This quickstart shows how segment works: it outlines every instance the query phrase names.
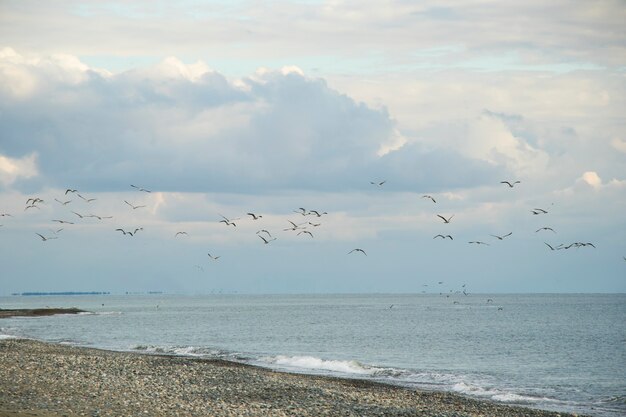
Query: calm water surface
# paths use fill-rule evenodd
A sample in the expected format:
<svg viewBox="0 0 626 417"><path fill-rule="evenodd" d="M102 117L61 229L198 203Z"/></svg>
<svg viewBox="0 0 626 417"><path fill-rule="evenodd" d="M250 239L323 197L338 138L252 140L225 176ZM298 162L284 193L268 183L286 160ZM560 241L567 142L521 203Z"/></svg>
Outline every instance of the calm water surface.
<svg viewBox="0 0 626 417"><path fill-rule="evenodd" d="M26 337L55 342L117 350L222 358L288 371L372 379L392 384L455 392L474 397L537 408L609 417L626 416L626 295L455 295L449 297L437 295L218 295L192 296L168 295L124 296L16 297L0 298L0 308L57 307L75 306L95 313L34 318L12 318L0 320L0 337Z"/></svg>

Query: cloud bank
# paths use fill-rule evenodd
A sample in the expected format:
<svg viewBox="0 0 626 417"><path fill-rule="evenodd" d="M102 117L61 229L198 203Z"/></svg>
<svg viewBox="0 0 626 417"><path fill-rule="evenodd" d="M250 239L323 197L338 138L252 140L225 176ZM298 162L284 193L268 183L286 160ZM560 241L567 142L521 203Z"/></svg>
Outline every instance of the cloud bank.
<svg viewBox="0 0 626 417"><path fill-rule="evenodd" d="M294 189L335 191L362 187L377 178L385 178L397 189L450 188L480 184L507 169L507 161L480 153L474 154L457 145L458 150L429 149L417 143L398 139L397 125L385 108L373 108L329 87L323 79L307 77L298 67L286 67L280 70L261 69L248 77L230 80L201 62L186 64L172 56L155 65L114 74L91 68L73 56L25 57L6 47L0 54L0 155L7 160L29 160L28 175L15 175L10 182L16 187L89 187L93 190L125 189L129 182L138 182L169 191L204 191L253 192ZM524 147L512 139L511 148ZM523 149L518 156L526 159Z"/></svg>

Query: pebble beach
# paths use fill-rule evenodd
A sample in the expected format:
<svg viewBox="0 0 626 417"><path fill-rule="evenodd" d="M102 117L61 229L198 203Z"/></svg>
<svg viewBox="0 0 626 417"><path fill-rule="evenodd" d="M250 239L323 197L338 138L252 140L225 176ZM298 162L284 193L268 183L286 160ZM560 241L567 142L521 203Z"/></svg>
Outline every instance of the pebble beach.
<svg viewBox="0 0 626 417"><path fill-rule="evenodd" d="M475 417L482 416L505 417L565 417L574 415L511 406L467 398L456 394L415 390L359 380L285 373L227 361L109 351L19 339L0 340L0 417L51 416L340 416L408 416Z"/></svg>

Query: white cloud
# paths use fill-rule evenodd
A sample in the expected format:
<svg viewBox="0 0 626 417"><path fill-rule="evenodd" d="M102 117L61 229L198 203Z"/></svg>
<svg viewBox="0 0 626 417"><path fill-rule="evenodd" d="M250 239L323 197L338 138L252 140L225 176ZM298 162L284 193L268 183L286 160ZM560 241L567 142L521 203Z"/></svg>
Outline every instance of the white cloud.
<svg viewBox="0 0 626 417"><path fill-rule="evenodd" d="M15 159L0 154L0 181L4 186L8 186L15 182L19 178L26 178L26 179L34 177L38 175L37 164L37 153L32 153L24 157Z"/></svg>
<svg viewBox="0 0 626 417"><path fill-rule="evenodd" d="M626 140L618 139L620 138L612 138L611 143L612 147L620 152L625 153L626 153Z"/></svg>

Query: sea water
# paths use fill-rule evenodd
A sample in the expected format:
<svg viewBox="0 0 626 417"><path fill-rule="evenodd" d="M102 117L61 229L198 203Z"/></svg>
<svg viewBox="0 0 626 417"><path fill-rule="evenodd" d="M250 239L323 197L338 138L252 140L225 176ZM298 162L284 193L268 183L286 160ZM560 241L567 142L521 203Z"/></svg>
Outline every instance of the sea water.
<svg viewBox="0 0 626 417"><path fill-rule="evenodd" d="M207 295L199 296L165 295L0 297L0 308L77 307L92 313L32 318L18 317L0 320L0 337L25 337L59 343L116 350L226 359L285 371L369 379L402 386L454 392L472 397L535 408L613 417L626 415L626 294L566 294L510 295L451 294L386 295Z"/></svg>

